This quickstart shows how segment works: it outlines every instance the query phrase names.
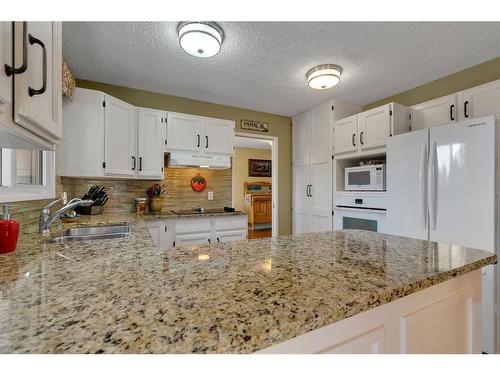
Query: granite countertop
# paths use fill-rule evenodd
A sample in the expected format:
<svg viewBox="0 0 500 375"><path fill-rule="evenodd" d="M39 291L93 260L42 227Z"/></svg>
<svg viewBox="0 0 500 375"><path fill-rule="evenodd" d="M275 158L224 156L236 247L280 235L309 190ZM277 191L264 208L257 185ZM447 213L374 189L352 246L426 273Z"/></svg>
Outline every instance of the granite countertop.
<svg viewBox="0 0 500 375"><path fill-rule="evenodd" d="M0 255L0 352L15 353L250 353L297 336L495 262L497 257L484 251L361 231L339 231L170 249L154 248L145 223L147 215L106 215L85 219L85 224L94 225L131 221L131 234L129 238L64 244L48 244L37 234L23 236L15 253Z"/></svg>

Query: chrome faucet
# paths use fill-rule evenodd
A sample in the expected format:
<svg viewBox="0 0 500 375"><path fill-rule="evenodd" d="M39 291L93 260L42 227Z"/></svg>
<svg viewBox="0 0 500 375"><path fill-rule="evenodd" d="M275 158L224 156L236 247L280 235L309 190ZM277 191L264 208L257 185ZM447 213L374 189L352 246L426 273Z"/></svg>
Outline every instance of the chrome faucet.
<svg viewBox="0 0 500 375"><path fill-rule="evenodd" d="M40 233L44 235L50 235L50 228L52 224L55 220L60 218L63 213L79 206L90 206L95 202L92 200L83 200L79 198L75 198L71 200L52 215L50 213L50 208L56 204L60 202L66 203L66 199L64 195L64 197L53 202L52 202L43 209L40 215L39 224Z"/></svg>

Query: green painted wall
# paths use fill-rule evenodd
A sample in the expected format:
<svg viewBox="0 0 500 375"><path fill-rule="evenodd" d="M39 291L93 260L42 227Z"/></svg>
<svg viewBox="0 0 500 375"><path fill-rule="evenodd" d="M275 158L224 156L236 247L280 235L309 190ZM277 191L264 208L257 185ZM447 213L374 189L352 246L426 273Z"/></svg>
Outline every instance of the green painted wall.
<svg viewBox="0 0 500 375"><path fill-rule="evenodd" d="M486 62L461 71L425 84L364 106L365 110L369 109L391 102L395 102L409 106L444 96L492 81L500 79L500 57Z"/></svg>
<svg viewBox="0 0 500 375"><path fill-rule="evenodd" d="M278 183L279 234L291 234L291 211L292 173L291 169L292 147L292 141L291 118L273 114L232 107L175 96L167 95L97 82L82 80L77 80L77 87L99 90L136 106L191 114L232 120L236 121L236 132L242 132L240 120L245 119L270 123L270 129L268 135L278 137L278 166L279 170Z"/></svg>

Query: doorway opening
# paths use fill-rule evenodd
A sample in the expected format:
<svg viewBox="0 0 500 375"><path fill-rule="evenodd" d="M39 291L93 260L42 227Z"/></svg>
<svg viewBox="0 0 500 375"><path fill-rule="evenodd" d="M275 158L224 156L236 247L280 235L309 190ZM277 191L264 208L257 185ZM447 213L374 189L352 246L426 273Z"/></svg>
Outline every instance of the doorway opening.
<svg viewBox="0 0 500 375"><path fill-rule="evenodd" d="M239 210L244 211L248 216L248 239L278 236L278 170L277 166L278 154L278 138L270 136L237 132L235 139L235 150L232 165L232 206Z"/></svg>

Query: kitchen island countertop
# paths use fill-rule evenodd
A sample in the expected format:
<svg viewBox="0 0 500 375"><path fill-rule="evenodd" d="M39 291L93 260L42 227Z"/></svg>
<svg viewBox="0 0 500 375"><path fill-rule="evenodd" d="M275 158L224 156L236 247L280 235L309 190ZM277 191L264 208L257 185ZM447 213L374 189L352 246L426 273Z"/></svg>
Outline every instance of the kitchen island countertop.
<svg viewBox="0 0 500 375"><path fill-rule="evenodd" d="M38 234L21 236L16 253L0 255L0 353L251 353L344 319L496 262L496 257L490 253L473 249L362 231L338 231L170 249L159 249L154 247L145 222L155 219L154 215L123 214L88 218L63 226L94 225L125 222L131 222L130 238L48 245Z"/></svg>

